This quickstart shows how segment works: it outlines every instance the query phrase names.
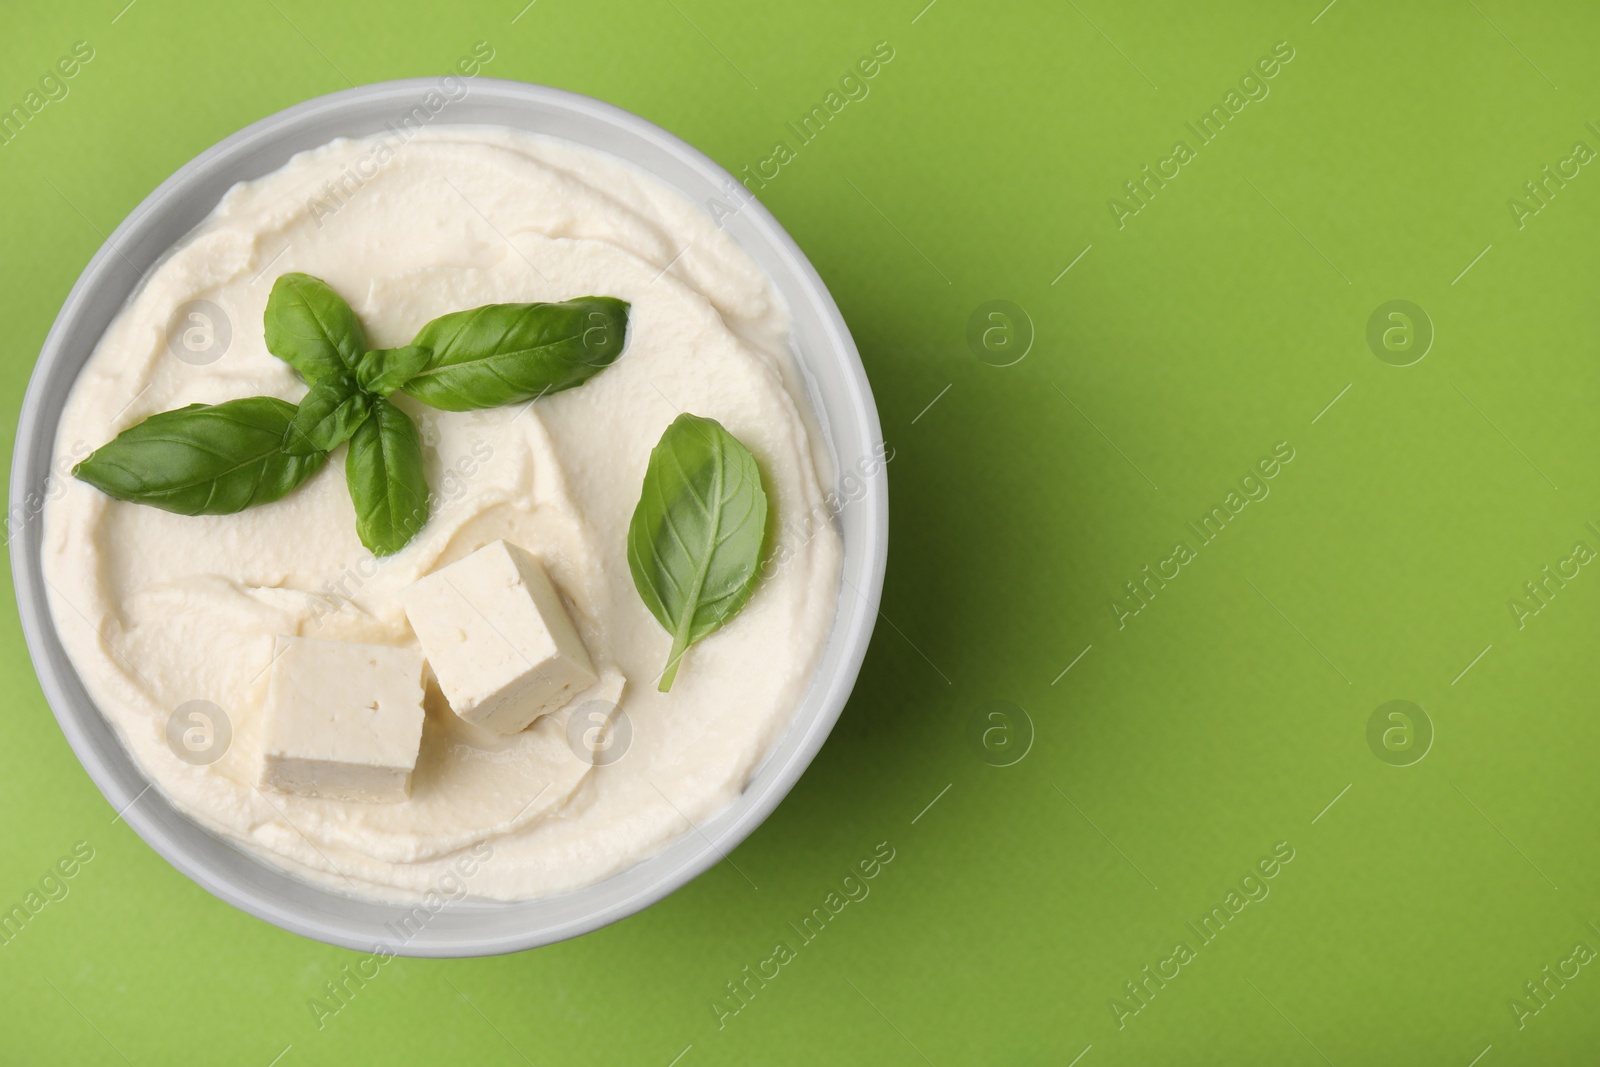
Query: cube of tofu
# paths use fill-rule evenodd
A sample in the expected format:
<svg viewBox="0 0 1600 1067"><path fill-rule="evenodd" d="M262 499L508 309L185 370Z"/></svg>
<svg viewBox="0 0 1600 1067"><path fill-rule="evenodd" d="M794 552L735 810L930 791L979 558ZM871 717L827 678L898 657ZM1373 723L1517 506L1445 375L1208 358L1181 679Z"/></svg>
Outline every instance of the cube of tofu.
<svg viewBox="0 0 1600 1067"><path fill-rule="evenodd" d="M366 802L399 802L408 798L423 728L423 656L411 649L284 636L278 636L269 684L263 729L263 785L303 796Z"/></svg>
<svg viewBox="0 0 1600 1067"><path fill-rule="evenodd" d="M542 716L557 709L597 681L592 661L541 561L521 548L498 540L416 582L400 593L406 612L451 709L464 720L503 736L517 733Z"/></svg>

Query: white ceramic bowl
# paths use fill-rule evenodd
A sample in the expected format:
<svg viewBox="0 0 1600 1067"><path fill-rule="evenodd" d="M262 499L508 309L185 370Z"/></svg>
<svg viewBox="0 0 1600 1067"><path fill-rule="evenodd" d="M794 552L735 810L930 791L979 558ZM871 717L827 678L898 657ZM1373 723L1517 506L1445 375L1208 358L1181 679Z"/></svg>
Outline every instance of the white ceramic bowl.
<svg viewBox="0 0 1600 1067"><path fill-rule="evenodd" d="M148 782L88 695L61 645L51 618L40 563L41 526L37 504L46 490L56 430L70 388L104 331L150 267L206 216L232 184L274 172L295 154L341 137L376 135L434 93L449 88L455 99L432 117L430 124L492 124L555 137L620 158L650 173L722 218L725 229L769 275L791 310L793 340L838 471L853 467L881 445L880 423L857 351L834 302L809 262L776 220L722 168L678 138L631 113L581 95L525 83L477 78L467 82L418 79L365 86L314 99L254 123L188 162L141 203L97 252L72 290L48 335L23 402L12 470L9 521L11 560L23 631L44 692L82 765L123 820L175 867L220 899L287 930L354 949L430 957L486 955L543 945L590 931L652 904L719 862L777 806L824 743L853 686L875 621L887 552L887 482L881 463L838 516L844 543L843 580L835 622L815 677L786 731L739 798L721 813L644 860L597 884L557 896L508 903L464 899L445 908L404 944L385 925L410 910L347 896L292 878L204 830L170 805Z"/></svg>

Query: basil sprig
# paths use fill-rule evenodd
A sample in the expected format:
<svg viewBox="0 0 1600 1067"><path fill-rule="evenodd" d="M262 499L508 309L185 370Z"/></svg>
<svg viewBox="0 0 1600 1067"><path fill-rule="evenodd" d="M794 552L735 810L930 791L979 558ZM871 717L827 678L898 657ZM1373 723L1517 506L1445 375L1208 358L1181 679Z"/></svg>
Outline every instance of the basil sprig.
<svg viewBox="0 0 1600 1067"><path fill-rule="evenodd" d="M281 447L296 410L294 405L274 397L250 397L214 405L196 404L152 416L126 430L78 464L73 475L116 499L133 501L183 515L227 515L282 498L316 473L326 460L326 453L290 454Z"/></svg>
<svg viewBox="0 0 1600 1067"><path fill-rule="evenodd" d="M405 546L426 523L431 507L418 429L410 416L387 398L401 389L415 400L443 410L460 411L521 402L579 385L615 361L625 345L629 304L611 297L584 297L565 302L492 305L445 315L425 325L410 346L369 350L361 322L347 302L322 280L298 272L278 277L266 306L264 335L267 350L293 367L310 387L298 406L273 397L246 398L215 405L198 404L152 416L118 435L73 468L75 476L115 498L185 514L229 514L282 498L321 469L329 452L348 441L346 475L362 543L376 555L391 555Z"/></svg>
<svg viewBox="0 0 1600 1067"><path fill-rule="evenodd" d="M635 585L647 608L672 637L671 650L659 684L660 692L669 691L687 648L721 627L740 611L753 591L765 535L767 499L753 455L716 420L684 413L671 423L650 455L639 501L628 532L628 561Z"/></svg>

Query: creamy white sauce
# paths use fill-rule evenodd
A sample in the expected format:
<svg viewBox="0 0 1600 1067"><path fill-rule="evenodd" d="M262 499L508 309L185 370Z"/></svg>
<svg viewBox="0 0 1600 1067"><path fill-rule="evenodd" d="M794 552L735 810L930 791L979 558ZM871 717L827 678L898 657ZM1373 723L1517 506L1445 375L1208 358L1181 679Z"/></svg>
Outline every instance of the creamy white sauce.
<svg viewBox="0 0 1600 1067"><path fill-rule="evenodd" d="M305 486L279 502L231 516L186 517L111 499L75 480L45 506L43 563L55 622L78 673L145 773L174 804L212 831L301 876L356 895L412 900L450 878L471 848L469 894L518 899L590 884L650 854L733 800L783 731L808 684L834 618L842 548L832 525L795 540L735 621L691 649L669 694L654 688L671 642L632 588L625 537L652 445L680 410L719 419L761 462L776 524L826 510L818 473L826 461L789 353L786 312L767 278L702 209L644 172L572 145L495 128L425 130L403 145L341 140L298 156L278 172L231 189L212 216L158 267L105 334L74 387L57 435L56 453L71 462L146 416L188 404L267 394L298 402L306 386L264 347L261 319L273 280L291 270L321 276L353 305L374 348L405 344L429 318L478 305L614 294L632 303L626 353L585 385L526 405L467 413L438 412L396 395L423 429L429 483L438 495L432 520L399 555L376 561L358 542L340 448ZM416 647L396 593L407 584L499 537L538 553L568 601L601 677L599 695L617 695L633 736L623 757L594 767L568 744L569 707L511 738L496 738L459 721L430 684L425 731L410 801L388 805L319 800L260 790L260 722L275 634ZM168 747L167 724L178 706L198 699L223 708L234 736L221 760L194 766ZM174 356L167 342L169 316L191 299L223 308L233 334L225 355L204 366Z"/></svg>

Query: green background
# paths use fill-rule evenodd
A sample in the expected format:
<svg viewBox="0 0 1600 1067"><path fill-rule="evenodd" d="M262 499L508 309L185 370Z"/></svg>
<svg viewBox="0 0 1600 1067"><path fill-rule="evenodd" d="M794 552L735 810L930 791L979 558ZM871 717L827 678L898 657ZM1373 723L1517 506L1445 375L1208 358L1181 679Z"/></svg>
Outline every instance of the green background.
<svg viewBox="0 0 1600 1067"><path fill-rule="evenodd" d="M833 290L860 347L891 446L892 545L882 615L855 694L826 747L786 802L732 857L657 907L580 940L504 958L391 963L320 1029L307 1001L359 955L299 939L225 906L173 871L119 821L76 763L38 691L12 610L0 617L0 683L11 696L0 762L0 905L16 903L79 840L96 856L0 955L0 1059L21 1063L624 1063L1431 1064L1591 1063L1600 1040L1600 966L1584 966L1538 1010L1523 985L1600 939L1595 635L1600 614L1600 566L1585 566L1520 623L1509 602L1582 541L1600 550L1596 429L1600 176L1586 165L1520 225L1507 202L1582 142L1600 149L1593 5L1471 0L1418 3L995 4L957 0L750 5L724 0L322 3L97 2L14 6L0 37L0 103L9 109L80 39L96 56L1 152L0 421L9 432L49 322L104 234L182 162L252 120L349 84L442 73L482 39L495 50L483 72L591 93L661 123L733 170L754 164L880 40L895 58L761 193ZM1120 229L1109 205L1245 75L1285 40L1295 58ZM882 841L896 852L878 878L722 1027L713 1005ZM1418 304L1436 336L1420 362L1393 367L1367 343L1368 318L1395 298ZM1295 455L1210 545L1188 529L1282 441ZM1188 929L1282 841L1295 856L1209 945ZM1111 1000L1182 940L1196 957L1121 1026ZM1197 556L1121 626L1112 601L1182 539ZM968 342L969 320L987 300L1013 301L1014 364ZM1419 704L1435 736L1419 762L1421 732L1369 746L1368 719L1391 699ZM1027 709L984 721L991 700Z"/></svg>

